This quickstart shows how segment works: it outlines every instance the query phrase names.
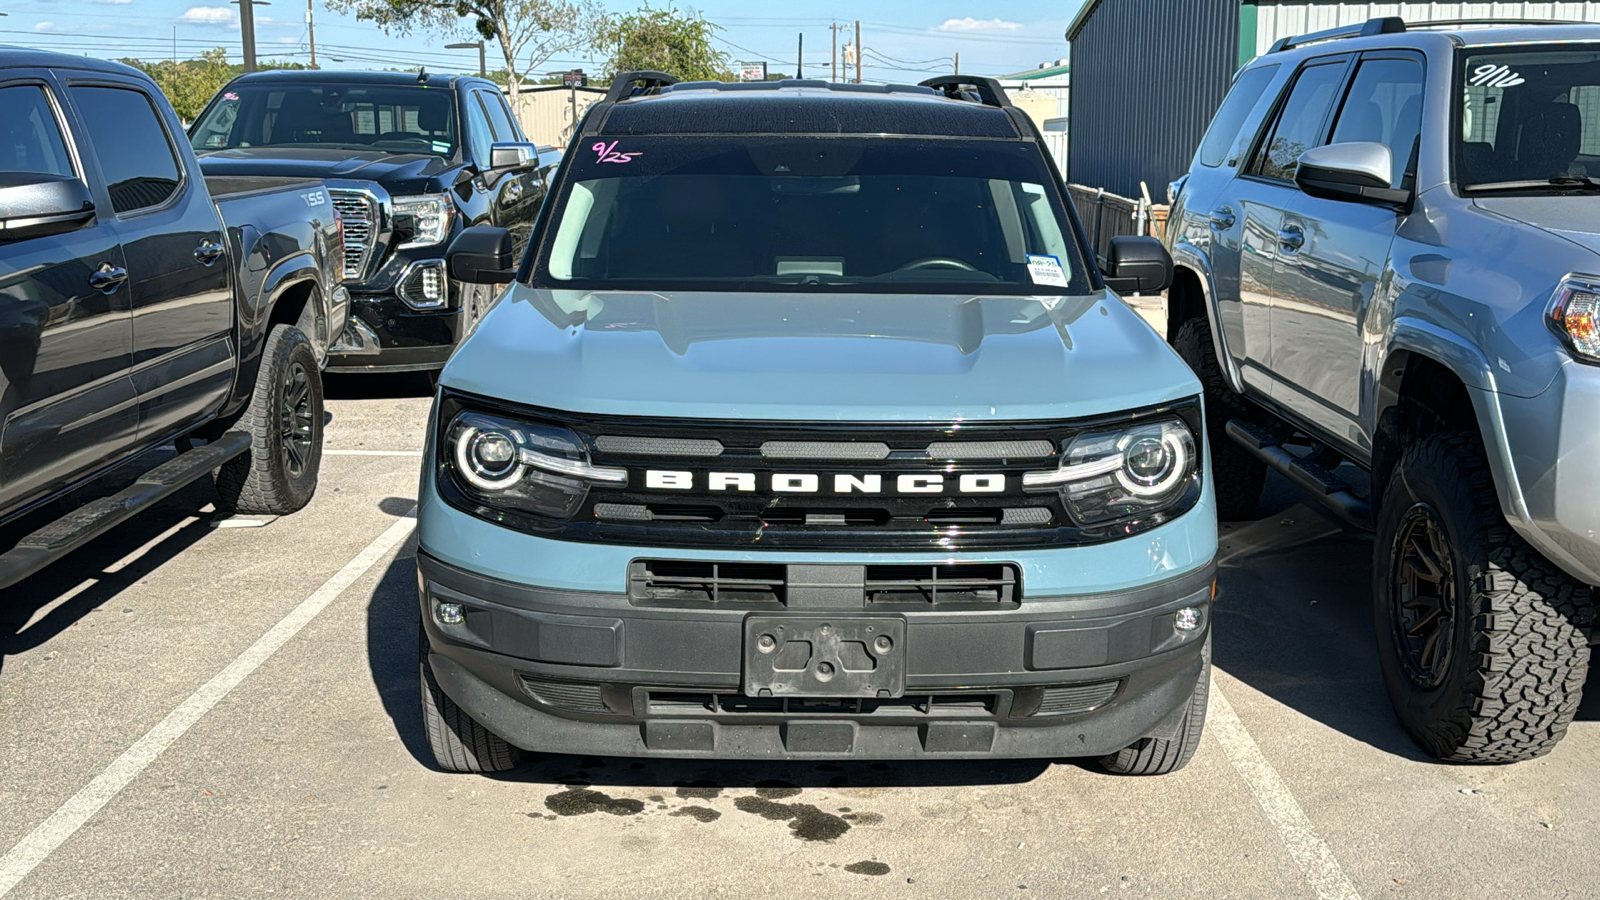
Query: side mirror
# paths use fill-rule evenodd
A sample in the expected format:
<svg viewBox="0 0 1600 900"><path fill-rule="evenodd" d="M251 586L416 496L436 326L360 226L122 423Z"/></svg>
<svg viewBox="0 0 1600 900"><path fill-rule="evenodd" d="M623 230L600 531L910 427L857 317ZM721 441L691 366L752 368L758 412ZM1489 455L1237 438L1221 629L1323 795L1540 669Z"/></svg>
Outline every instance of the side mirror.
<svg viewBox="0 0 1600 900"><path fill-rule="evenodd" d="M445 255L450 277L462 282L480 284L506 284L515 278L517 262L514 258L512 237L508 229L487 225L477 225L464 229L450 244Z"/></svg>
<svg viewBox="0 0 1600 900"><path fill-rule="evenodd" d="M1137 294L1158 293L1169 288L1173 275L1173 263L1168 252L1157 238L1142 236L1118 236L1111 239L1106 263L1102 273L1106 286L1122 294Z"/></svg>
<svg viewBox="0 0 1600 900"><path fill-rule="evenodd" d="M496 173L505 173L519 171L536 167L538 163L538 152L535 144L520 142L504 142L491 144L489 169Z"/></svg>
<svg viewBox="0 0 1600 900"><path fill-rule="evenodd" d="M66 233L88 225L96 217L93 200L86 185L76 177L22 172L2 172L0 176L0 240L12 241Z"/></svg>
<svg viewBox="0 0 1600 900"><path fill-rule="evenodd" d="M1315 198L1380 205L1403 207L1411 201L1411 191L1390 187L1393 159L1390 149L1384 144L1373 142L1348 142L1322 146L1307 151L1300 156L1295 181L1304 193Z"/></svg>

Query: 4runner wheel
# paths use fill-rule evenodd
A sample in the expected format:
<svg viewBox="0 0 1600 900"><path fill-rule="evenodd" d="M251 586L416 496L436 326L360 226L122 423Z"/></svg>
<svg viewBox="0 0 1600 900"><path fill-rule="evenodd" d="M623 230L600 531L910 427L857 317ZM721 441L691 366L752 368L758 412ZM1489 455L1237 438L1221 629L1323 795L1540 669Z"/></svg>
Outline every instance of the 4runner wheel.
<svg viewBox="0 0 1600 900"><path fill-rule="evenodd" d="M252 399L236 427L252 435L251 450L221 467L215 479L222 508L238 513L284 515L300 510L310 501L317 485L322 449L323 415L323 390L318 365L309 340L298 328L278 324L267 337Z"/></svg>
<svg viewBox="0 0 1600 900"><path fill-rule="evenodd" d="M427 660L428 643L425 635L421 638L420 661L421 706L427 740L438 766L447 772L482 773L508 771L521 763L524 753L471 718L441 690Z"/></svg>
<svg viewBox="0 0 1600 900"><path fill-rule="evenodd" d="M1504 521L1479 437L1469 432L1432 435L1405 449L1385 489L1375 534L1374 613L1379 659L1387 690L1402 726L1425 751L1442 760L1487 763L1513 762L1543 755L1561 739L1579 704L1590 657L1586 628L1592 614L1590 590L1563 573L1522 540Z"/></svg>
<svg viewBox="0 0 1600 900"><path fill-rule="evenodd" d="M1205 407L1207 437L1210 448L1212 476L1220 520L1229 521L1247 519L1255 513L1263 490L1267 469L1266 464L1248 453L1226 434L1225 427L1229 419L1252 413L1247 401L1234 392L1226 383L1217 360L1209 321L1203 317L1189 320L1182 325L1174 343L1175 349L1202 382Z"/></svg>
<svg viewBox="0 0 1600 900"><path fill-rule="evenodd" d="M1171 739L1144 738L1119 752L1099 758L1099 764L1110 773L1122 775L1163 775L1178 771L1189 763L1197 749L1205 724L1211 677L1211 639L1209 633L1202 648L1202 671L1175 737Z"/></svg>

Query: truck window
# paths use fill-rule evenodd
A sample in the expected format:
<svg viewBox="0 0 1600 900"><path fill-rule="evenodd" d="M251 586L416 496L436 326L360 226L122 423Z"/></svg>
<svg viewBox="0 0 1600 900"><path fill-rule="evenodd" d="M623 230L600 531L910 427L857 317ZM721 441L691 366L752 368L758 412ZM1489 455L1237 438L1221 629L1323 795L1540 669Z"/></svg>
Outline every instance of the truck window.
<svg viewBox="0 0 1600 900"><path fill-rule="evenodd" d="M75 174L61 131L42 86L38 85L21 85L0 88L0 171L35 173L69 177Z"/></svg>
<svg viewBox="0 0 1600 900"><path fill-rule="evenodd" d="M483 102L496 136L496 140L502 142L518 142L522 139L510 115L504 99L498 93L478 92L479 99Z"/></svg>
<svg viewBox="0 0 1600 900"><path fill-rule="evenodd" d="M178 190L181 178L179 162L151 98L141 91L122 88L78 86L69 89L87 130L108 188L114 211L119 214L160 206L168 201Z"/></svg>
<svg viewBox="0 0 1600 900"><path fill-rule="evenodd" d="M191 130L191 142L198 153L233 148L288 146L427 154L449 158L455 155L458 144L455 108L451 92L419 86L294 83L233 84L207 108Z"/></svg>
<svg viewBox="0 0 1600 900"><path fill-rule="evenodd" d="M478 166L487 166L491 160L491 147L495 139L486 114L476 92L472 92L465 100L469 125L468 134L471 155Z"/></svg>
<svg viewBox="0 0 1600 900"><path fill-rule="evenodd" d="M1280 110L1269 137L1258 151L1249 169L1250 174L1273 180L1292 182L1300 154L1321 144L1324 124L1345 70L1345 64L1341 61L1308 64L1299 74L1288 97Z"/></svg>
<svg viewBox="0 0 1600 900"><path fill-rule="evenodd" d="M1235 161L1237 154L1230 154L1230 150L1243 139L1240 134L1246 119L1277 72L1278 65L1263 65L1241 74L1213 119L1201 146L1199 160L1202 165L1215 168L1228 160L1230 165Z"/></svg>
<svg viewBox="0 0 1600 900"><path fill-rule="evenodd" d="M1420 136L1423 80L1423 69L1418 60L1380 58L1364 60L1360 65L1334 127L1332 142L1380 142L1390 148L1393 161L1392 187L1399 188L1410 166Z"/></svg>

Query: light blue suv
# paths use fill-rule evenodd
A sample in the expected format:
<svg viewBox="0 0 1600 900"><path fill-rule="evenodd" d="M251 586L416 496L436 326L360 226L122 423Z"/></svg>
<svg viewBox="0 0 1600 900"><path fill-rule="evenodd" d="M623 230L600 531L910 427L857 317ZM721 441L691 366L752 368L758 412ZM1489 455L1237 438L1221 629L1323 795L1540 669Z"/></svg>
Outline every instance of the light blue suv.
<svg viewBox="0 0 1600 900"><path fill-rule="evenodd" d="M991 80L947 77L915 86L678 83L661 73L626 73L588 114L560 168L529 253L518 268L503 229L469 228L449 252L452 278L512 285L446 367L434 411L419 510L423 709L433 753L447 771L490 771L514 766L522 750L621 756L768 759L1098 757L1114 772L1156 774L1180 768L1193 753L1205 718L1217 536L1197 380L1181 359L1106 286L1159 291L1171 277L1167 253L1151 239L1120 240L1100 275L1035 129Z"/></svg>

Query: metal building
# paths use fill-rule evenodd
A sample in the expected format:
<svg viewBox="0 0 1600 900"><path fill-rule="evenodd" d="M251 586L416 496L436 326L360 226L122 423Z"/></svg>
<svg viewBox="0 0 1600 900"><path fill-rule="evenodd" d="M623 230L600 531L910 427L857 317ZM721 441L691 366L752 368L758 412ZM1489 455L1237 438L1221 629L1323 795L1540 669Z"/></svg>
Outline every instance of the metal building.
<svg viewBox="0 0 1600 900"><path fill-rule="evenodd" d="M1413 21L1453 19L1538 19L1600 22L1600 0L1569 2L1354 2L1347 0L1088 0L1068 28L1073 78L1069 125L1068 177L1072 182L1103 188L1126 197L1140 197L1140 181L1146 182L1157 202L1164 200L1165 186L1187 170L1193 153L1237 68L1281 38L1394 15Z"/></svg>

